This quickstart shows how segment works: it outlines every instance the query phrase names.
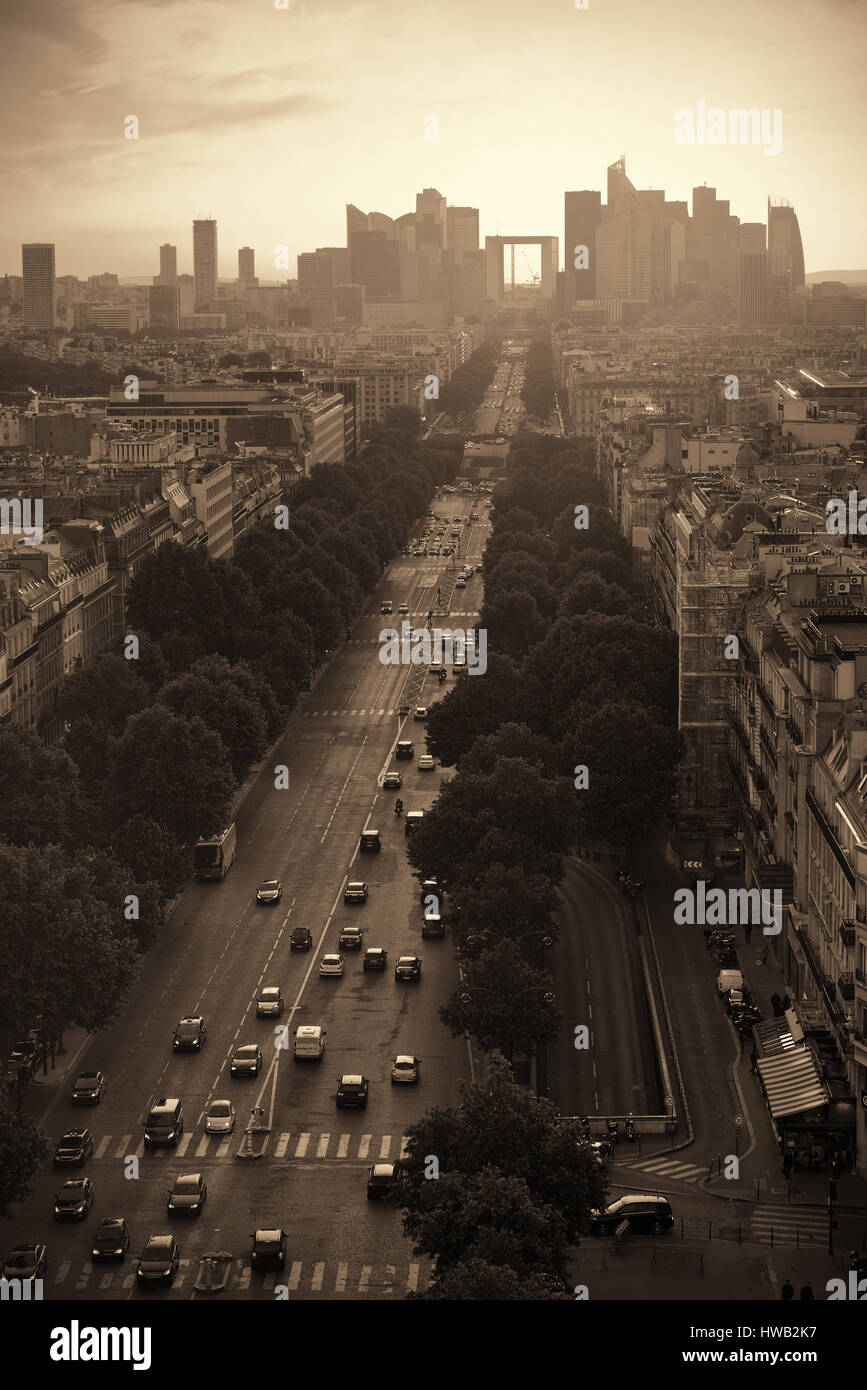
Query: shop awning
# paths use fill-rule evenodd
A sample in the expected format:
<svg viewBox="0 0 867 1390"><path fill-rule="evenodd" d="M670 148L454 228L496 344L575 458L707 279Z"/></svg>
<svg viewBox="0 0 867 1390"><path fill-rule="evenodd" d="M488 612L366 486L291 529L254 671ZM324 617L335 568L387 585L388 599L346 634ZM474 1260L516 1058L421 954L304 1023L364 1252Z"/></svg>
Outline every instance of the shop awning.
<svg viewBox="0 0 867 1390"><path fill-rule="evenodd" d="M776 1119L784 1116L815 1109L828 1101L828 1093L820 1074L813 1053L806 1047L800 1046L776 1056L759 1057L755 1063L765 1091L772 1117Z"/></svg>
<svg viewBox="0 0 867 1390"><path fill-rule="evenodd" d="M779 890L782 896L780 900L784 905L794 902L794 873L792 864L782 863L769 865L760 865L755 872L755 877L760 890L774 891Z"/></svg>
<svg viewBox="0 0 867 1390"><path fill-rule="evenodd" d="M758 1057L777 1056L790 1052L803 1044L804 1036L802 1029L793 1010L787 1010L784 1018L773 1018L755 1026L753 1032Z"/></svg>

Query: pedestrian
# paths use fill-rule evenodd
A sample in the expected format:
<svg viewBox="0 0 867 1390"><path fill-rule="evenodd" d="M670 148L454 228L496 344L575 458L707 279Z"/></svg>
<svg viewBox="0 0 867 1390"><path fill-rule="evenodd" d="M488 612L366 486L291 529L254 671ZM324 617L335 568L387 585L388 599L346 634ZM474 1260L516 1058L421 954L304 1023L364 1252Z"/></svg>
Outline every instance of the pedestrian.
<svg viewBox="0 0 867 1390"><path fill-rule="evenodd" d="M744 926L746 943L749 944L751 937L753 928L751 922L746 922Z"/></svg>
<svg viewBox="0 0 867 1390"><path fill-rule="evenodd" d="M800 1301L814 1301L814 1295L810 1281L808 1279L801 1288L799 1296Z"/></svg>
<svg viewBox="0 0 867 1390"><path fill-rule="evenodd" d="M781 1297L782 1301L791 1301L794 1296L794 1287L788 1278L787 1278L782 1287L781 1292Z"/></svg>
<svg viewBox="0 0 867 1390"><path fill-rule="evenodd" d="M768 949L767 944L762 949L760 958L760 962L763 967L767 963Z"/></svg>
<svg viewBox="0 0 867 1390"><path fill-rule="evenodd" d="M793 1161L791 1153L787 1151L784 1155L782 1165L784 1176L788 1182L791 1177L793 1166Z"/></svg>

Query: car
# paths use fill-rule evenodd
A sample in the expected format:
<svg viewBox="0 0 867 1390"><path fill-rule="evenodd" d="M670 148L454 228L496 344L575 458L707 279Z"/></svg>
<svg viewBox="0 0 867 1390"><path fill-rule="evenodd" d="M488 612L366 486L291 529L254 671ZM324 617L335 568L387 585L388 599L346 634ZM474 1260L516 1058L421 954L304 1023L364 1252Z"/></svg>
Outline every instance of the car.
<svg viewBox="0 0 867 1390"><path fill-rule="evenodd" d="M290 937L290 951L305 951L311 948L312 944L312 935L308 928L301 926L293 928Z"/></svg>
<svg viewBox="0 0 867 1390"><path fill-rule="evenodd" d="M82 1128L69 1130L62 1135L55 1148L53 1161L55 1166L81 1166L93 1151L93 1136L89 1129Z"/></svg>
<svg viewBox="0 0 867 1390"><path fill-rule="evenodd" d="M400 789L402 786L402 777L400 773L396 771L390 771L384 776L383 785L383 789Z"/></svg>
<svg viewBox="0 0 867 1390"><path fill-rule="evenodd" d="M742 973L737 969L721 969L717 978L717 988L720 995L724 995L733 989L743 990L744 986L744 981Z"/></svg>
<svg viewBox="0 0 867 1390"><path fill-rule="evenodd" d="M435 763L434 758L430 755L426 754L419 757L417 765L419 771L434 770L435 768Z"/></svg>
<svg viewBox="0 0 867 1390"><path fill-rule="evenodd" d="M359 1074L346 1074L338 1078L336 1097L337 1106L343 1108L365 1108L368 1100L369 1082L367 1078Z"/></svg>
<svg viewBox="0 0 867 1390"><path fill-rule="evenodd" d="M257 1044L245 1044L236 1048L231 1061L230 1070L231 1076L256 1076L260 1070L262 1065L262 1052Z"/></svg>
<svg viewBox="0 0 867 1390"><path fill-rule="evenodd" d="M367 1188L367 1199L378 1199L387 1198L393 1193L401 1175L400 1165L393 1162L385 1162L371 1165L368 1169Z"/></svg>
<svg viewBox="0 0 867 1390"><path fill-rule="evenodd" d="M409 740L398 740L395 749L395 758L398 760L412 760L414 757L414 748L413 743ZM407 705L406 713L410 712Z"/></svg>
<svg viewBox="0 0 867 1390"><path fill-rule="evenodd" d="M366 829L360 833L359 844L359 852L379 852L381 848L381 834L379 830L375 829Z"/></svg>
<svg viewBox="0 0 867 1390"><path fill-rule="evenodd" d="M209 1134L231 1134L234 1128L236 1119L236 1113L234 1107L228 1099L217 1098L211 1101L206 1112L204 1131Z"/></svg>
<svg viewBox="0 0 867 1390"><path fill-rule="evenodd" d="M440 546L435 544L430 547L429 553L433 556L438 556L440 553Z"/></svg>
<svg viewBox="0 0 867 1390"><path fill-rule="evenodd" d="M614 1234L623 1221L627 1221L632 1233L650 1233L657 1236L674 1225L674 1219L671 1207L665 1196L637 1193L627 1194L604 1209L592 1211L590 1215L591 1233L598 1236Z"/></svg>
<svg viewBox="0 0 867 1390"><path fill-rule="evenodd" d="M129 1248L130 1236L126 1221L122 1218L107 1217L102 1220L92 1241L91 1260L98 1261L123 1258Z"/></svg>
<svg viewBox="0 0 867 1390"><path fill-rule="evenodd" d="M433 658L430 662L428 668L431 674L438 674L443 668L442 661L438 658Z"/></svg>
<svg viewBox="0 0 867 1390"><path fill-rule="evenodd" d="M265 880L260 883L256 895L256 900L258 904L273 905L280 901L282 894L282 885L280 881L276 880Z"/></svg>
<svg viewBox="0 0 867 1390"><path fill-rule="evenodd" d="M340 931L338 941L340 947L348 949L359 949L363 944L364 927L356 926L345 926Z"/></svg>
<svg viewBox="0 0 867 1390"><path fill-rule="evenodd" d="M426 911L423 919L421 933L423 938L442 938L445 933L444 925L440 914Z"/></svg>
<svg viewBox="0 0 867 1390"><path fill-rule="evenodd" d="M419 1079L420 1059L412 1055L397 1055L392 1059L391 1074L391 1083L405 1083L410 1084L417 1083Z"/></svg>
<svg viewBox="0 0 867 1390"><path fill-rule="evenodd" d="M407 836L414 832L421 824L424 816L424 812L420 810L413 810L406 813L404 824L404 833Z"/></svg>
<svg viewBox="0 0 867 1390"><path fill-rule="evenodd" d="M344 973L344 964L343 957L338 954L327 954L322 957L319 968L319 972L320 976L342 976Z"/></svg>
<svg viewBox="0 0 867 1390"><path fill-rule="evenodd" d="M203 1018L199 1016L186 1016L180 1020L176 1026L173 1039L173 1047L175 1051L200 1051L207 1038L207 1030Z"/></svg>
<svg viewBox="0 0 867 1390"><path fill-rule="evenodd" d="M418 721L425 720L428 715L428 710L426 706L420 705L415 707L413 718Z"/></svg>
<svg viewBox="0 0 867 1390"><path fill-rule="evenodd" d="M56 1220L73 1219L82 1220L86 1218L94 1199L93 1183L87 1177L68 1180L54 1198L54 1216Z"/></svg>
<svg viewBox="0 0 867 1390"><path fill-rule="evenodd" d="M29 1243L24 1242L15 1246L6 1258L3 1268L3 1278L10 1280L31 1281L43 1277L47 1264L47 1249L45 1245L37 1242Z"/></svg>
<svg viewBox="0 0 867 1390"><path fill-rule="evenodd" d="M153 1285L159 1283L172 1283L179 1264L179 1246L172 1235L159 1234L150 1236L139 1258L136 1275L139 1285Z"/></svg>
<svg viewBox="0 0 867 1390"><path fill-rule="evenodd" d="M478 562L475 566L475 573L483 573L483 564Z"/></svg>
<svg viewBox="0 0 867 1390"><path fill-rule="evenodd" d="M455 588L464 589L466 588L466 579L463 577L458 577L455 582Z"/></svg>
<svg viewBox="0 0 867 1390"><path fill-rule="evenodd" d="M276 986L266 986L261 989L256 1003L256 1017L278 1017L283 1013L284 1001L280 988Z"/></svg>
<svg viewBox="0 0 867 1390"><path fill-rule="evenodd" d="M420 980L422 963L419 957L407 954L399 957L395 967L395 979L400 980Z"/></svg>
<svg viewBox="0 0 867 1390"><path fill-rule="evenodd" d="M399 717L404 717L409 715L410 711L410 705L407 703L401 703L398 707L397 712Z"/></svg>
<svg viewBox="0 0 867 1390"><path fill-rule="evenodd" d="M368 897L368 886L366 882L358 880L351 880L347 882L344 892L344 903L363 903L367 901Z"/></svg>
<svg viewBox="0 0 867 1390"><path fill-rule="evenodd" d="M105 1088L105 1078L101 1071L81 1072L74 1083L71 1099L74 1103L87 1104L100 1104Z"/></svg>
<svg viewBox="0 0 867 1390"><path fill-rule="evenodd" d="M201 1173L178 1175L168 1193L167 1210L168 1215L185 1214L199 1215L207 1197L207 1186Z"/></svg>
<svg viewBox="0 0 867 1390"><path fill-rule="evenodd" d="M386 600L381 603L380 614L393 614L393 604L391 600Z"/></svg>
<svg viewBox="0 0 867 1390"><path fill-rule="evenodd" d="M31 1038L16 1043L10 1051L7 1064L10 1075L20 1074L26 1079L30 1078L39 1060L41 1051L39 1043Z"/></svg>
<svg viewBox="0 0 867 1390"><path fill-rule="evenodd" d="M286 1258L286 1234L281 1228L258 1228L250 1237L252 1242L251 1263L254 1268L284 1268Z"/></svg>
<svg viewBox="0 0 867 1390"><path fill-rule="evenodd" d="M398 613L402 615L406 615L410 612L407 603L401 603L398 608Z"/></svg>
<svg viewBox="0 0 867 1390"><path fill-rule="evenodd" d="M387 949L380 947L370 947L365 950L362 964L364 972L369 971L384 970L387 963Z"/></svg>
<svg viewBox="0 0 867 1390"><path fill-rule="evenodd" d="M440 889L438 880L433 877L421 880L420 887L420 900L424 906L428 899L432 897L436 898L438 905L440 896Z"/></svg>

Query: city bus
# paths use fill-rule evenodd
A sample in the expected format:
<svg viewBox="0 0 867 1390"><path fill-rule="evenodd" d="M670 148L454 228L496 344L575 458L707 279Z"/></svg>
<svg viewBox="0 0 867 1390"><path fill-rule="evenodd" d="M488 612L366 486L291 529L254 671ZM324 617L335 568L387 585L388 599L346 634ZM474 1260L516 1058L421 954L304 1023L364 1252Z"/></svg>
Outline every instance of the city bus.
<svg viewBox="0 0 867 1390"><path fill-rule="evenodd" d="M213 835L200 838L195 844L193 852L195 877L199 880L222 880L233 863L236 847L236 828L233 822L223 831Z"/></svg>

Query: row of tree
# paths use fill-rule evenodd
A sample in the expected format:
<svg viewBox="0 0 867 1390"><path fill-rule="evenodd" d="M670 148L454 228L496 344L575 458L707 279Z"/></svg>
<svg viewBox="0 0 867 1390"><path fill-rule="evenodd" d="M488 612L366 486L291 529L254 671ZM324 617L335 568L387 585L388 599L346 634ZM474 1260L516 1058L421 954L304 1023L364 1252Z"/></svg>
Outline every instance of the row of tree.
<svg viewBox="0 0 867 1390"><path fill-rule="evenodd" d="M546 342L540 340L532 342L527 352L524 381L521 396L528 415L546 421L552 409L556 387L553 371L553 359L550 347Z"/></svg>
<svg viewBox="0 0 867 1390"><path fill-rule="evenodd" d="M471 356L468 361L459 367L441 389L439 399L442 410L453 417L457 417L477 408L482 402L494 375L498 356L496 347L491 343L484 343Z"/></svg>

